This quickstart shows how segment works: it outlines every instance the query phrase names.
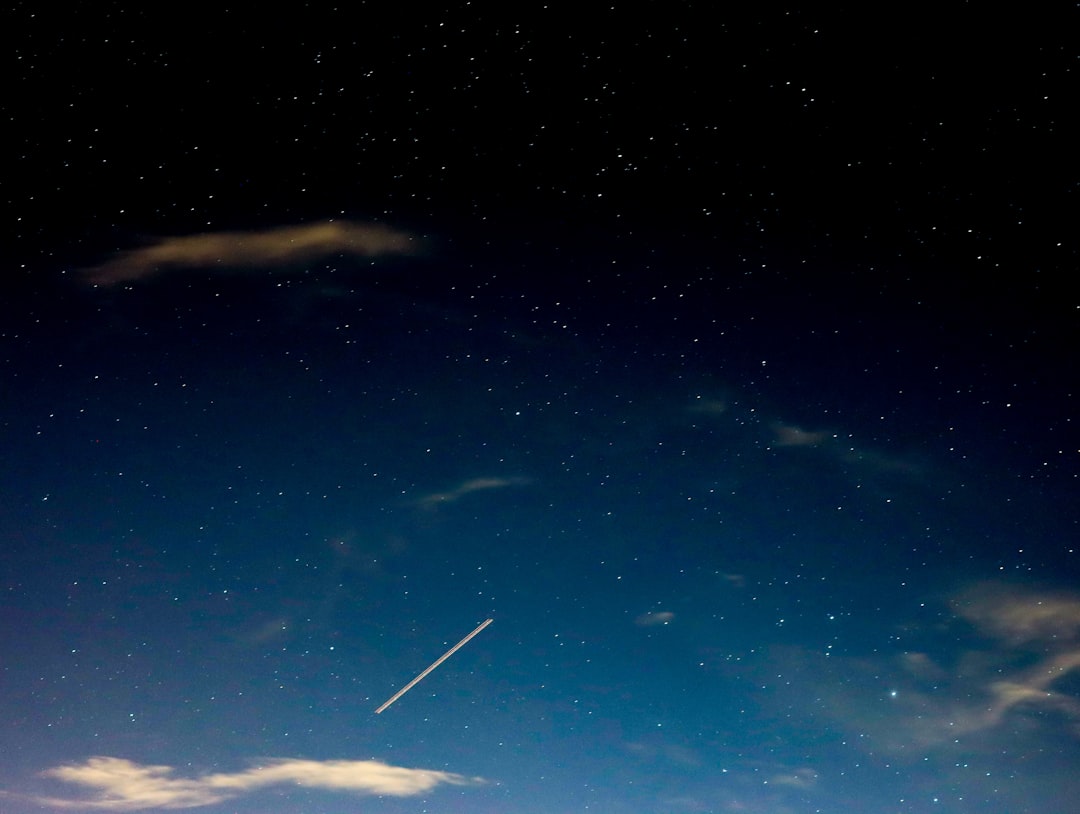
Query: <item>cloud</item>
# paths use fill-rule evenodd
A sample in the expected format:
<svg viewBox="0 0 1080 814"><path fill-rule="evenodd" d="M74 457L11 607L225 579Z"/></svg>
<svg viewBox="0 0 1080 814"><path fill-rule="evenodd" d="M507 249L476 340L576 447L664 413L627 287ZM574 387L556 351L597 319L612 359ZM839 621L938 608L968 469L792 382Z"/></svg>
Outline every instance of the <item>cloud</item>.
<svg viewBox="0 0 1080 814"><path fill-rule="evenodd" d="M800 693L816 697L816 707L846 729L896 757L925 755L926 751L982 750L991 755L1004 748L1020 748L1024 736L1039 741L1051 736L1080 740L1080 698L1075 690L1080 679L1080 594L998 582L983 582L944 597L953 611L951 622L901 625L910 649L891 657L833 657L801 648L775 648L763 683L773 674L796 673L805 677Z"/></svg>
<svg viewBox="0 0 1080 814"><path fill-rule="evenodd" d="M728 411L729 407L726 401L719 399L705 399L698 395L694 402L688 409L692 412L718 416L724 414Z"/></svg>
<svg viewBox="0 0 1080 814"><path fill-rule="evenodd" d="M982 729L998 725L1009 712L1018 707L1042 711L1055 710L1073 721L1074 729L1080 726L1080 699L1054 686L1080 668L1080 595L1016 587L998 583L980 583L956 596L951 604L958 615L973 625L983 635L997 641L992 663L984 670L984 691L991 701L978 714L966 716L969 729ZM1033 655L1036 661L1023 668L1009 666L1015 662L1028 664ZM977 659L980 666L986 659Z"/></svg>
<svg viewBox="0 0 1080 814"><path fill-rule="evenodd" d="M121 252L101 265L84 270L84 278L91 284L105 286L153 276L175 268L260 268L280 266L338 253L362 256L411 255L418 253L420 241L412 234L383 225L345 221L326 221L317 223L255 231L212 232L161 239L145 247Z"/></svg>
<svg viewBox="0 0 1080 814"><path fill-rule="evenodd" d="M786 786L799 789L808 789L812 788L817 784L818 778L818 773L814 770L806 767L794 769L794 771L786 772L774 775L769 782L775 785Z"/></svg>
<svg viewBox="0 0 1080 814"><path fill-rule="evenodd" d="M808 429L770 415L770 410L747 405L737 397L727 400L713 399L697 396L686 409L691 413L732 426L749 429L762 447L774 451L805 448L813 450L833 461L840 462L847 468L857 466L860 479L871 473L881 476L925 476L922 467L908 456L895 455L890 452L876 450L856 443L854 435L834 429Z"/></svg>
<svg viewBox="0 0 1080 814"><path fill-rule="evenodd" d="M826 441L831 436L823 431L807 431L794 425L775 423L773 427L774 440L772 446L777 447L810 446L816 446Z"/></svg>
<svg viewBox="0 0 1080 814"><path fill-rule="evenodd" d="M995 583L981 583L959 594L951 603L957 614L977 627L981 632L1003 640L1014 646L1036 643L1076 641L1080 636L1080 597L1063 593L1016 591L1008 586Z"/></svg>
<svg viewBox="0 0 1080 814"><path fill-rule="evenodd" d="M916 679L925 683L945 681L948 677L948 672L932 660L927 654L919 652L906 652L899 658L904 670Z"/></svg>
<svg viewBox="0 0 1080 814"><path fill-rule="evenodd" d="M721 573L720 577L732 587L741 588L745 586L745 575L734 573Z"/></svg>
<svg viewBox="0 0 1080 814"><path fill-rule="evenodd" d="M447 491L434 493L421 497L414 502L418 505L428 507L433 507L441 504L453 502L465 496L476 492L503 488L516 485L522 485L528 483L527 479L518 477L514 478L482 477L464 481L454 488Z"/></svg>
<svg viewBox="0 0 1080 814"><path fill-rule="evenodd" d="M638 616L635 620L635 624L647 627L651 626L666 625L670 623L675 617L675 613L668 611L660 611L656 612L649 612Z"/></svg>
<svg viewBox="0 0 1080 814"><path fill-rule="evenodd" d="M192 778L174 777L174 767L142 764L116 757L94 757L84 763L56 767L41 773L45 777L84 787L95 793L88 800L57 797L36 797L34 802L62 809L133 811L157 808L171 810L194 808L215 804L270 786L290 785L348 793L404 797L426 793L441 785L476 785L485 781L443 771L403 768L376 761L272 759L243 772L210 774Z"/></svg>

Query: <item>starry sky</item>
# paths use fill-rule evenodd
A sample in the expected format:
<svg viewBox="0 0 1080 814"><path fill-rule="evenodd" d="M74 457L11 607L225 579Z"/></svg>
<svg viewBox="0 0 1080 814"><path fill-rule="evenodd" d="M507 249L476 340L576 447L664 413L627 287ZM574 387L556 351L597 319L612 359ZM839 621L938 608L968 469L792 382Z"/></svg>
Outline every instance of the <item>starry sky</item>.
<svg viewBox="0 0 1080 814"><path fill-rule="evenodd" d="M443 4L226 4L195 15L186 6L78 2L62 15L19 4L4 12L7 50L0 362L0 812L403 812L681 814L1072 812L1080 789L1080 619L1077 240L1076 9L1059 3L1016 10L953 2L918 8L835 3L818 10L778 4ZM380 714L377 708L488 618L492 622Z"/></svg>

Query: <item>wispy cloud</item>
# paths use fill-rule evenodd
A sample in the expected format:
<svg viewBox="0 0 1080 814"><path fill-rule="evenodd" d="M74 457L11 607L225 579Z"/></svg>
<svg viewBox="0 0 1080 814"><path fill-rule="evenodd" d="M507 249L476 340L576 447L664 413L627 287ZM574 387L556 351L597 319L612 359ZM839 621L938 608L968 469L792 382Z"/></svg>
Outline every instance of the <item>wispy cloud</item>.
<svg viewBox="0 0 1080 814"><path fill-rule="evenodd" d="M715 421L733 427L742 427L765 448L775 451L804 448L813 450L829 459L842 462L846 466L858 466L860 474L875 473L881 475L898 474L921 475L921 469L914 461L886 450L878 450L857 443L854 435L834 429L810 429L769 415L770 410L746 405L738 399L714 399L698 396L686 408L689 413L699 416L701 421Z"/></svg>
<svg viewBox="0 0 1080 814"><path fill-rule="evenodd" d="M776 663L770 663L769 671L795 671L809 678L817 706L847 730L867 733L876 745L896 756L926 754L923 750L998 749L1014 746L1022 733L1080 737L1080 699L1074 689L1080 670L1080 594L988 581L952 593L946 600L952 611L951 621L922 625L908 621L900 625L908 642L924 644L892 657L838 658L797 648L775 650Z"/></svg>
<svg viewBox="0 0 1080 814"><path fill-rule="evenodd" d="M675 617L675 613L670 611L657 611L655 612L648 612L638 616L635 620L635 624L645 627L668 625Z"/></svg>
<svg viewBox="0 0 1080 814"><path fill-rule="evenodd" d="M729 406L725 400L719 399L708 399L698 396L688 408L690 412L717 416L722 415L728 412Z"/></svg>
<svg viewBox="0 0 1080 814"><path fill-rule="evenodd" d="M730 587L740 588L744 587L746 583L745 575L736 573L720 573L719 575Z"/></svg>
<svg viewBox="0 0 1080 814"><path fill-rule="evenodd" d="M830 438L829 433L822 431L808 431L794 425L776 422L773 426L773 447L818 446Z"/></svg>
<svg viewBox="0 0 1080 814"><path fill-rule="evenodd" d="M998 583L980 583L958 594L951 603L957 614L972 623L982 631L1001 639L1014 646L1050 641L1077 643L1080 638L1080 597L1071 594L1017 589Z"/></svg>
<svg viewBox="0 0 1080 814"><path fill-rule="evenodd" d="M376 761L272 759L243 772L210 774L192 778L176 777L173 766L147 765L116 757L94 757L84 763L61 766L44 771L42 776L83 787L93 793L87 800L58 797L34 797L36 803L66 810L136 811L150 809L178 810L212 805L270 786L291 785L346 793L406 797L426 793L442 785L480 785L484 780L441 771L399 767Z"/></svg>
<svg viewBox="0 0 1080 814"><path fill-rule="evenodd" d="M477 492L504 488L528 483L527 478L480 477L464 481L450 490L428 494L414 501L417 505L429 508L456 501L470 494Z"/></svg>
<svg viewBox="0 0 1080 814"><path fill-rule="evenodd" d="M779 773L773 776L770 781L773 785L777 785L790 787L798 789L808 789L812 788L817 784L818 778L818 774L815 770L805 767L801 767L788 772Z"/></svg>
<svg viewBox="0 0 1080 814"><path fill-rule="evenodd" d="M1021 706L1042 712L1054 710L1072 720L1074 731L1080 732L1080 699L1056 686L1080 667L1080 596L1071 593L1043 591L994 583L981 583L959 594L951 603L958 615L975 626L980 633L999 642L994 659L998 664L988 665L982 680L989 703L965 716L967 729L976 730L996 726L1014 709ZM1030 663L1024 668L1012 667L1013 662ZM987 660L983 658L967 660L981 664Z"/></svg>
<svg viewBox="0 0 1080 814"><path fill-rule="evenodd" d="M84 270L84 277L90 284L106 286L156 275L174 268L271 268L338 253L362 256L407 255L419 253L420 241L415 235L380 224L362 223L341 220L253 231L210 232L161 239L141 248L121 252L100 265Z"/></svg>

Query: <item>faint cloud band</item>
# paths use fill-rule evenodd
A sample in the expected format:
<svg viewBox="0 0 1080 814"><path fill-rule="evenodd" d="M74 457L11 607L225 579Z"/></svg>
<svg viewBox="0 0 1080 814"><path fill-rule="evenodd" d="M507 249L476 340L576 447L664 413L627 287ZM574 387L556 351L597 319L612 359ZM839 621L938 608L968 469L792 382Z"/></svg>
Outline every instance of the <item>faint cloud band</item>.
<svg viewBox="0 0 1080 814"><path fill-rule="evenodd" d="M85 278L90 284L106 286L156 275L173 268L274 267L337 253L363 256L414 255L419 253L420 241L415 235L380 224L345 221L327 221L318 223L251 231L209 232L161 239L145 247L121 252L102 264L84 271Z"/></svg>

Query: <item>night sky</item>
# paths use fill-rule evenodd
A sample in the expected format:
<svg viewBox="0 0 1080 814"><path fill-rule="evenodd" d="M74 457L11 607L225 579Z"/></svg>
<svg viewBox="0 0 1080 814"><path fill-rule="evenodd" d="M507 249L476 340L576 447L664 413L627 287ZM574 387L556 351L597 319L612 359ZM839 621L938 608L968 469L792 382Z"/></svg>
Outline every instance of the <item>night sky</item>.
<svg viewBox="0 0 1080 814"><path fill-rule="evenodd" d="M101 2L5 11L6 49L0 315L0 813L190 810L221 813L800 814L804 812L1068 814L1080 796L1080 427L1078 423L1078 11L1068 4L892 6L831 3L822 11L770 4L406 4L166 6ZM383 712L374 711L485 619L493 622Z"/></svg>

